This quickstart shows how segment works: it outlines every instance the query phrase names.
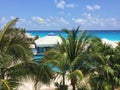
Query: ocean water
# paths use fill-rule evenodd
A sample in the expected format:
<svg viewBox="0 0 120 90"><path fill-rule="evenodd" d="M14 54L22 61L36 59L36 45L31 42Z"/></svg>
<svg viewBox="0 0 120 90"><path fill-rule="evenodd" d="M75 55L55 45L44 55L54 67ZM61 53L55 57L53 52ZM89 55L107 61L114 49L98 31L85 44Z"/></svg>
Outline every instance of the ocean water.
<svg viewBox="0 0 120 90"><path fill-rule="evenodd" d="M101 38L101 39L104 38L108 39L112 41L120 41L120 30L88 30L87 33L92 34L90 35L95 36ZM43 31L39 30L35 31L36 30L27 30L27 33L29 33L33 36L39 35L37 36L42 37L43 37L49 34L50 33L54 33L55 35L59 35L60 33L63 37L67 37L67 36L64 32L56 30L57 31L53 30L55 31L51 30L46 31L42 30Z"/></svg>

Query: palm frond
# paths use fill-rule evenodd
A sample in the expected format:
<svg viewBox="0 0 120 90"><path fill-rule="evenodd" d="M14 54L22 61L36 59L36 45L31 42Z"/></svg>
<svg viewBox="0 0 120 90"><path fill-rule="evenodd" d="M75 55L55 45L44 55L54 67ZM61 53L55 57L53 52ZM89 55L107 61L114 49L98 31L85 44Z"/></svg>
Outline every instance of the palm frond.
<svg viewBox="0 0 120 90"><path fill-rule="evenodd" d="M69 79L72 79L77 81L78 78L79 80L83 78L83 73L79 70L74 70L76 71L72 72L68 75Z"/></svg>
<svg viewBox="0 0 120 90"><path fill-rule="evenodd" d="M21 45L15 44L9 46L8 52L10 52L10 54L12 54L13 56L15 55L19 57L20 56L22 59L25 60L25 61L28 60L26 54L25 48L22 46ZM19 55L19 56L18 55Z"/></svg>
<svg viewBox="0 0 120 90"><path fill-rule="evenodd" d="M6 24L6 27L5 25L3 29L0 33L0 43L1 41L8 29L9 28L13 27L18 20L18 18L16 18L12 20Z"/></svg>
<svg viewBox="0 0 120 90"><path fill-rule="evenodd" d="M8 85L10 84L6 81L8 80L1 79L1 82L3 86L2 88L4 88L6 90L12 90L9 88L12 88Z"/></svg>

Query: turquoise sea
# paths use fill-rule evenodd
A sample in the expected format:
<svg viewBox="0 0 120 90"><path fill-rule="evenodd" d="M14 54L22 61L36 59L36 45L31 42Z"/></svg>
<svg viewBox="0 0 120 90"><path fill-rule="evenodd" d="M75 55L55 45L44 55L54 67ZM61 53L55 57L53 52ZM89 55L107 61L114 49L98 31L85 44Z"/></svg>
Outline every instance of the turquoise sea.
<svg viewBox="0 0 120 90"><path fill-rule="evenodd" d="M96 36L102 39L103 38L104 38L114 41L120 41L120 30L88 30L87 33L89 33L93 36ZM27 33L29 33L33 36L39 35L37 36L42 37L43 37L49 34L50 33L54 33L55 35L59 35L60 34L65 37L67 37L65 33L61 31L57 30L47 30L49 31L43 30L27 30Z"/></svg>

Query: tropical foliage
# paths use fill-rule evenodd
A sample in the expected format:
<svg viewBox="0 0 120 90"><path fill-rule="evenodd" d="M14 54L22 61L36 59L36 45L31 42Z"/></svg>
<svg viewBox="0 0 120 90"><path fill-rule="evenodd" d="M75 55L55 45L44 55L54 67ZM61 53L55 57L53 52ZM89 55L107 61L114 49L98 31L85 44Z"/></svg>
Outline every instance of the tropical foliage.
<svg viewBox="0 0 120 90"><path fill-rule="evenodd" d="M15 23L19 20L18 19L17 17L16 19L14 19L7 23L1 31L0 34L0 90L11 90L17 88L16 86L18 86L19 82L18 82L22 76L28 75L27 74L27 69L25 70L26 65L29 61L30 64L30 60L32 57L33 56L32 51L29 47L30 45L34 40L30 38L26 37L25 32L25 30L24 29L16 28L14 27Z"/></svg>
<svg viewBox="0 0 120 90"><path fill-rule="evenodd" d="M46 53L46 57L44 57L50 61L47 61L48 64L52 66L50 67L54 70L56 68L60 71L55 71L60 75L61 75L63 80L62 81L62 85L59 86L64 90L66 90L65 87L65 77L67 72L69 68L69 62L70 64L69 58L67 54L68 53L63 52L63 54L60 50L59 52L59 48L58 50L51 50Z"/></svg>
<svg viewBox="0 0 120 90"><path fill-rule="evenodd" d="M119 46L115 48L112 47L112 46L105 44L104 45L100 39L94 39L92 44L91 44L89 49L92 49L89 51L93 51L91 52L92 54L90 58L91 59L93 63L90 64L94 67L93 70L93 76L91 77L91 81L93 89L96 90L114 90L114 88L119 86L120 84L120 80L118 75L119 71L119 67L120 63L119 64L120 58L120 56L118 55L120 52L118 48L119 48Z"/></svg>
<svg viewBox="0 0 120 90"><path fill-rule="evenodd" d="M58 47L57 48L58 50L54 50L55 53L52 52L50 51L47 53L47 56L51 56L52 53L52 57L53 59L52 59L52 62L54 60L54 63L57 63L55 64L57 67L59 67L61 75L62 74L63 77L63 87L66 84L64 83L65 81L64 81L65 79L64 78L65 76L64 75L66 75L66 72L68 72L68 78L71 80L71 83L73 87L73 90L75 90L76 87L75 86L77 85L77 80L81 80L83 76L83 74L81 70L80 65L82 60L83 53L85 52L85 48L87 48L85 47L87 45L90 39L90 36L86 34L86 32L85 31L83 31L80 33L78 31L79 30L79 27L77 28L72 30L72 31L70 31L66 29L63 30L67 34L67 39L61 36L60 34L60 36L62 40L62 44L59 44L57 45ZM51 54L48 54L48 53L51 53ZM53 63L53 62L52 63Z"/></svg>
<svg viewBox="0 0 120 90"><path fill-rule="evenodd" d="M62 40L63 43L60 45L60 49L67 53L70 60L69 70L70 76L69 74L69 79L71 79L71 85L73 86L73 90L75 90L78 80L81 80L83 76L82 70L83 72L82 68L81 70L82 59L84 56L84 52L86 51L86 47L91 38L91 36L89 35L87 35L86 31L79 32L78 29L79 31L79 26L78 28L71 30L72 31L65 29L63 30L67 35L68 38L66 39L61 36L60 36Z"/></svg>
<svg viewBox="0 0 120 90"><path fill-rule="evenodd" d="M120 45L114 48L112 46L102 42L100 38L93 37L90 35L85 31L78 32L79 28L80 27L72 29L71 31L67 29L63 29L62 31L66 33L67 37L68 38L65 38L60 35L62 42L60 45L59 42L56 46L56 49L52 49L47 52L46 53L44 57L38 61L33 60L34 55L32 51L29 46L33 43L36 38L28 38L25 34L25 29L18 28L14 27L16 22L19 21L17 17L6 24L0 33L0 90L16 90L18 86L20 83L19 82L21 78L30 78L34 81L35 85L35 90L39 90L41 83L44 84L49 85L51 81L55 79L57 75L61 75L62 77L62 82L58 85L55 86L59 86L60 90L66 90L66 84L67 86L66 78L69 79L74 90L78 89L79 90L113 90L120 87ZM54 70L57 69L57 71Z"/></svg>
<svg viewBox="0 0 120 90"><path fill-rule="evenodd" d="M120 69L120 54L119 56L120 50L120 46L118 46L115 48L114 48L110 45L103 43L102 43L101 39L88 35L85 31L83 31L79 33L78 31L79 27L77 28L72 30L72 31L66 29L62 30L67 34L67 38L65 38L60 35L60 36L62 40L62 44L58 44L57 46L57 50L52 50L46 53L46 55L48 59L49 62L49 59L51 63L58 67L59 67L60 71L63 76L63 78L66 76L66 72L69 72L70 73L67 73L68 78L71 80L71 85L73 86L73 90L74 90L77 88L80 90L112 90L120 86L119 67ZM63 84L64 86L64 80L66 79L63 79ZM64 58L64 55L66 55L66 58ZM48 56L52 56L52 58L51 58ZM64 75L63 72L63 71L65 72ZM58 65L60 64L61 66ZM51 60L52 59L52 62Z"/></svg>
<svg viewBox="0 0 120 90"><path fill-rule="evenodd" d="M30 47L31 44L34 44L34 40L38 38L37 37L33 38L28 37L27 38L25 29L18 28L14 27L16 23L18 20L18 18L16 18L7 23L1 31L0 34L0 90L12 90L17 89L18 85L20 85L19 81L24 78L25 79L32 79L35 83L35 90L37 90L39 84L40 86L41 82L44 84L50 84L50 81L53 75L53 71L50 68L45 62L45 60L39 61L34 61L33 58L34 56L31 48Z"/></svg>

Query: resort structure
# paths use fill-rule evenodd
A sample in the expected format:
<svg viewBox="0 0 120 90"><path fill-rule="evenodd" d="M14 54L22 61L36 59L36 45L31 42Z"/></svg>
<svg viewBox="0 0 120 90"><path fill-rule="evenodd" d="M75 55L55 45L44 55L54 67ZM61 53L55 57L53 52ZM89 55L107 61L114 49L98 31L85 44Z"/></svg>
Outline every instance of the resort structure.
<svg viewBox="0 0 120 90"><path fill-rule="evenodd" d="M53 33L49 33L49 34L41 38L39 38L36 40L35 41L35 49L38 51L36 51L38 55L40 54L42 54L40 55L45 54L45 52L52 48L55 48L58 43L61 44L62 42L61 38L58 36L57 36Z"/></svg>

